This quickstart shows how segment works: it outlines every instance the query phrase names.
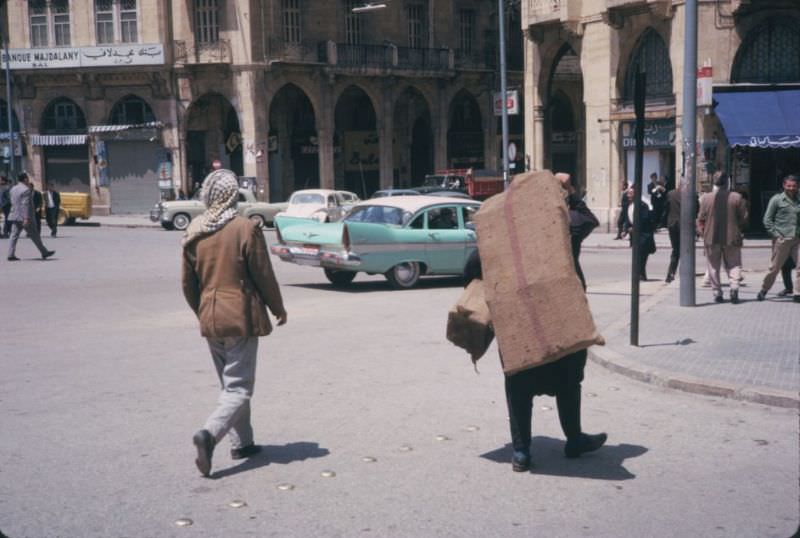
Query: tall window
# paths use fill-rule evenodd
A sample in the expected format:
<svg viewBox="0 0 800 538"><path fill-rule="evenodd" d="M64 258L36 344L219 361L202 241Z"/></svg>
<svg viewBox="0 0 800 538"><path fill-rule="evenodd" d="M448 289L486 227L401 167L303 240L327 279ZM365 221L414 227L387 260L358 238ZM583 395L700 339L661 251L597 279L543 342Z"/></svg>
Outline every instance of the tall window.
<svg viewBox="0 0 800 538"><path fill-rule="evenodd" d="M137 7L136 0L95 0L96 39L98 44L108 44L117 42L128 43L134 43L138 41Z"/></svg>
<svg viewBox="0 0 800 538"><path fill-rule="evenodd" d="M475 11L470 9L462 9L460 12L460 47L461 51L468 53L472 52L473 48L475 27Z"/></svg>
<svg viewBox="0 0 800 538"><path fill-rule="evenodd" d="M408 43L410 48L422 48L426 46L425 31L425 11L423 3L411 3L407 5L408 31Z"/></svg>
<svg viewBox="0 0 800 538"><path fill-rule="evenodd" d="M220 13L219 0L194 0L195 12L195 39L197 43L204 44L219 43L219 27Z"/></svg>
<svg viewBox="0 0 800 538"><path fill-rule="evenodd" d="M668 50L663 40L658 33L649 28L642 36L628 66L625 82L624 95L625 100L632 100L634 96L634 88L636 75L641 68L646 74L646 99L668 98L673 96L673 84L671 63Z"/></svg>
<svg viewBox="0 0 800 538"><path fill-rule="evenodd" d="M59 98L48 105L43 115L42 133L65 133L85 131L86 127L85 118L80 108L73 102L66 98Z"/></svg>
<svg viewBox="0 0 800 538"><path fill-rule="evenodd" d="M31 43L32 47L65 46L69 46L71 42L70 33L70 17L68 0L30 0L28 4L28 8Z"/></svg>
<svg viewBox="0 0 800 538"><path fill-rule="evenodd" d="M141 98L134 96L127 96L118 102L111 111L111 123L115 125L142 124L155 121L155 117L149 105Z"/></svg>
<svg viewBox="0 0 800 538"><path fill-rule="evenodd" d="M745 40L737 51L731 81L735 83L779 83L800 82L800 31L798 27L800 21L787 17L783 19L772 18L749 32Z"/></svg>
<svg viewBox="0 0 800 538"><path fill-rule="evenodd" d="M353 8L363 5L363 2L359 0L347 0L344 2L345 6L345 35L346 43L351 45L360 44L362 43L361 19L359 15L352 12Z"/></svg>
<svg viewBox="0 0 800 538"><path fill-rule="evenodd" d="M301 15L300 0L282 0L281 4L282 10L283 34L284 42L292 44L299 44L301 40Z"/></svg>

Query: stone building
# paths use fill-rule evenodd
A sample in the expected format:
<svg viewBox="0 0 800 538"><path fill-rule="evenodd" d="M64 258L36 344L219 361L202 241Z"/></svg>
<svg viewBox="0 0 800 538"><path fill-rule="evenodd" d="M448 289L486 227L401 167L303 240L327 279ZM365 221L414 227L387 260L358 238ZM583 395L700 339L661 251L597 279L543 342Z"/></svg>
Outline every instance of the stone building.
<svg viewBox="0 0 800 538"><path fill-rule="evenodd" d="M646 132L643 176L645 185L651 172L666 178L669 187L682 177L684 153L682 148L684 27L685 5L683 0L522 0L522 20L526 37L525 94L526 107L525 126L526 151L534 168L554 168L574 171L587 192L588 203L607 221L614 220L623 184L633 182L633 77L640 67L646 72ZM708 188L711 173L718 168L732 172L735 187L749 198L752 211L751 228L758 229L767 198L779 188L780 178L787 173L800 171L800 6L796 0L699 0L698 65L711 80L699 93L706 103L698 108L697 169L698 190Z"/></svg>
<svg viewBox="0 0 800 538"><path fill-rule="evenodd" d="M435 169L461 167L497 169L500 158L499 123L493 112L493 94L499 87L497 68L497 3L484 0L410 0L387 2L386 9L353 12L364 1L261 0L9 0L3 7L3 32L10 37L7 56L12 74L14 136L20 166L32 171L37 181L54 182L60 189L90 192L96 213L145 212L158 198L193 191L215 160L253 181L262 199L284 200L296 189L316 186L348 189L364 196L379 188L414 185ZM522 88L523 55L520 9L508 12L509 88ZM523 129L521 116L511 119L512 139L522 145ZM8 146L8 132L0 142Z"/></svg>

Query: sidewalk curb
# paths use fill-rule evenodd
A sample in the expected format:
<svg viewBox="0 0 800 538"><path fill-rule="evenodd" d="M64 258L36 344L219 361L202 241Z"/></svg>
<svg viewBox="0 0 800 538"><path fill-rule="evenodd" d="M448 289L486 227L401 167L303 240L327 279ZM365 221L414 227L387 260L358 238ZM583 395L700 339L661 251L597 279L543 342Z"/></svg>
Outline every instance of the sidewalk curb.
<svg viewBox="0 0 800 538"><path fill-rule="evenodd" d="M691 393L757 403L776 407L800 409L800 393L756 386L727 383L723 381L706 379L647 366L626 358L620 353L606 346L594 346L588 349L588 357L597 364L611 371L641 382ZM660 290L655 291L652 297L641 303L640 311L645 312L664 300L669 286L663 285ZM628 321L617 321L604 328L601 333L612 333L629 326Z"/></svg>
<svg viewBox="0 0 800 538"><path fill-rule="evenodd" d="M100 227L119 228L148 228L156 230L160 229L161 227L157 225L153 225L144 223L143 224L121 223L99 223Z"/></svg>
<svg viewBox="0 0 800 538"><path fill-rule="evenodd" d="M800 409L800 399L797 392L785 391L763 387L730 384L720 381L703 379L683 374L678 374L650 367L646 367L624 358L621 354L615 351L601 347L594 347L589 349L589 358L594 362L611 371L641 382L647 383L662 387L679 390L690 393L752 402L776 407Z"/></svg>

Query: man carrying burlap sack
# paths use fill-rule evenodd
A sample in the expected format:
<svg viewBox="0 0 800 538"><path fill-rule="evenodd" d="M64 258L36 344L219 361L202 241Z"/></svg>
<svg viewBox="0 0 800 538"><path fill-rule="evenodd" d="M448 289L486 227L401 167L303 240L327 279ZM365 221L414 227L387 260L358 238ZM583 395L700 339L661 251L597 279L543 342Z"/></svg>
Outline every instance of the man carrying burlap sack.
<svg viewBox="0 0 800 538"><path fill-rule="evenodd" d="M513 449L512 470L520 472L530 468L532 401L535 395L549 394L556 397L559 419L567 440L564 451L567 458L575 458L602 447L608 436L604 433L590 435L583 432L581 425L581 385L589 346L604 341L595 328L581 281L577 273L570 236L568 207L565 203L566 193L557 179L548 171L518 175L508 190L487 200L476 217L479 256L475 256L468 262L465 274L466 279L482 278L493 330L497 338L503 367Z"/></svg>

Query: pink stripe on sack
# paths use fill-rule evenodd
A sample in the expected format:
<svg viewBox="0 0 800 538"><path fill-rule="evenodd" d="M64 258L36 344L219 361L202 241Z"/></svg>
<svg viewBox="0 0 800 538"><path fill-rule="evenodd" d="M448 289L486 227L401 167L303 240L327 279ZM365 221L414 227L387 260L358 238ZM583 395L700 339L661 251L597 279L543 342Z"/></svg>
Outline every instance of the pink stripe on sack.
<svg viewBox="0 0 800 538"><path fill-rule="evenodd" d="M506 223L514 266L517 285L519 289L524 289L527 284L521 250L521 246L513 218L512 194L516 189L517 183L512 182L509 186L504 205ZM549 349L549 342L546 340L540 319L536 312L536 307L531 298L527 293L523 293L523 303L528 315L536 339L543 353Z"/></svg>

